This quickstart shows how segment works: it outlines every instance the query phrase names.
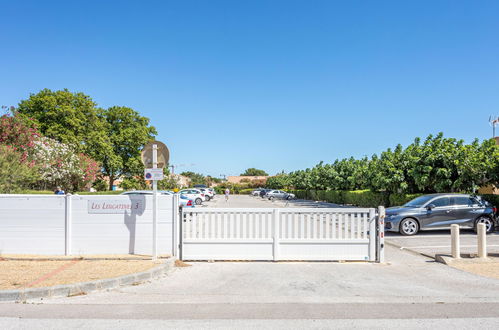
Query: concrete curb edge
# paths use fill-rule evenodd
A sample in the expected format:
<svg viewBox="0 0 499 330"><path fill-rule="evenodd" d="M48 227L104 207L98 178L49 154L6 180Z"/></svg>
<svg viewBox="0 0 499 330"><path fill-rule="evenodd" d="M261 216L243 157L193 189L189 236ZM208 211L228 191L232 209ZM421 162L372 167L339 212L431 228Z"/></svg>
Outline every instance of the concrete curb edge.
<svg viewBox="0 0 499 330"><path fill-rule="evenodd" d="M48 287L13 290L0 290L0 302L23 302L29 299L36 299L56 297L68 297L82 295L96 291L112 289L124 286L135 285L152 280L164 274L173 268L175 263L176 258L169 258L162 264L147 271L110 278L97 280L88 282L82 282Z"/></svg>

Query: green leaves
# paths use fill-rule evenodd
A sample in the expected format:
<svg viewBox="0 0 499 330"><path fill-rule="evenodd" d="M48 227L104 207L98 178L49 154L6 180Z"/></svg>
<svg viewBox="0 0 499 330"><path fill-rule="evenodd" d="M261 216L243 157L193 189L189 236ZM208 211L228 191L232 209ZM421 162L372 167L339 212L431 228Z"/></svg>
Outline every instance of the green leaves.
<svg viewBox="0 0 499 330"><path fill-rule="evenodd" d="M125 176L142 175L143 168L140 158L140 151L143 145L152 140L157 133L155 128L149 125L149 119L142 116L132 108L116 106L106 109L97 108L97 104L88 96L82 93L73 93L66 89L57 91L45 89L36 94L31 94L29 98L21 101L17 111L26 118L33 118L42 134L74 148L76 152L83 153L100 162L103 166L102 173L110 177L110 187L116 177L123 175Z"/></svg>
<svg viewBox="0 0 499 330"><path fill-rule="evenodd" d="M420 138L416 138L413 143L404 149L401 145L397 145L394 150L388 149L380 154L358 160L352 158L337 160L332 164L325 164L321 162L313 168L290 173L285 180L281 177L279 182L287 182L285 187L310 190L332 190L345 191L365 189L395 193L467 192L471 192L476 188L489 184L499 185L499 149L494 140L486 140L481 143L477 140L467 145L463 141L444 137L441 132L437 136L429 135L422 144Z"/></svg>
<svg viewBox="0 0 499 330"><path fill-rule="evenodd" d="M253 168L249 168L243 173L239 175L244 176L268 176L268 175L264 170Z"/></svg>

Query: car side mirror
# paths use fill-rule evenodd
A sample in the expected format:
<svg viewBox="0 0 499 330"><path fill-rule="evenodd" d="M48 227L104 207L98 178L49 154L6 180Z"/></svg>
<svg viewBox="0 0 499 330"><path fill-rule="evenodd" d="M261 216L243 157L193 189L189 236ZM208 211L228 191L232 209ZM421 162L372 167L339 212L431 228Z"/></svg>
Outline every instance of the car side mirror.
<svg viewBox="0 0 499 330"><path fill-rule="evenodd" d="M434 204L430 204L426 206L427 210L431 211L434 207L435 209L435 205Z"/></svg>

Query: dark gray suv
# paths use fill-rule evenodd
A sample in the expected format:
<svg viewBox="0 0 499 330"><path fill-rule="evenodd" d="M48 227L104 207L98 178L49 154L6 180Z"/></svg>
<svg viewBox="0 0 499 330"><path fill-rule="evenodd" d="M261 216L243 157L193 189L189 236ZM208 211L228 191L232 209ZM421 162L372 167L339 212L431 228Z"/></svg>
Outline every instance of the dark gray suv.
<svg viewBox="0 0 499 330"><path fill-rule="evenodd" d="M496 208L476 196L464 194L431 194L418 197L399 207L386 208L385 230L389 231L398 232L408 236L417 234L419 230L444 229L449 229L451 224L459 224L461 228L465 228L476 229L478 223L485 223L488 232L494 231L496 224Z"/></svg>

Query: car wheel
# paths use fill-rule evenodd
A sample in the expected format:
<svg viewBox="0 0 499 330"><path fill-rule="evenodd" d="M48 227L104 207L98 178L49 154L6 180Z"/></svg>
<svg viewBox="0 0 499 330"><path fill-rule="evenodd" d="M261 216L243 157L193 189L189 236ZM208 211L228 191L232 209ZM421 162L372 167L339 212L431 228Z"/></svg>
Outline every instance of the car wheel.
<svg viewBox="0 0 499 330"><path fill-rule="evenodd" d="M210 201L211 197L210 199L210 196L205 196L205 200L208 201Z"/></svg>
<svg viewBox="0 0 499 330"><path fill-rule="evenodd" d="M202 203L202 202L201 198L197 198L195 201L196 206L197 205L201 205Z"/></svg>
<svg viewBox="0 0 499 330"><path fill-rule="evenodd" d="M288 197L285 199L290 200L292 199L292 196L286 196Z"/></svg>
<svg viewBox="0 0 499 330"><path fill-rule="evenodd" d="M486 216L481 216L475 221L474 230L476 233L478 227L477 227L479 223L484 223L486 227L486 233L492 233L494 230L494 223L492 219Z"/></svg>
<svg viewBox="0 0 499 330"><path fill-rule="evenodd" d="M274 199L274 197L272 196L268 198L270 199L269 200L273 201Z"/></svg>
<svg viewBox="0 0 499 330"><path fill-rule="evenodd" d="M399 231L402 235L407 236L411 236L416 234L419 230L419 225L418 221L412 218L407 218L403 220L402 220L399 226Z"/></svg>

